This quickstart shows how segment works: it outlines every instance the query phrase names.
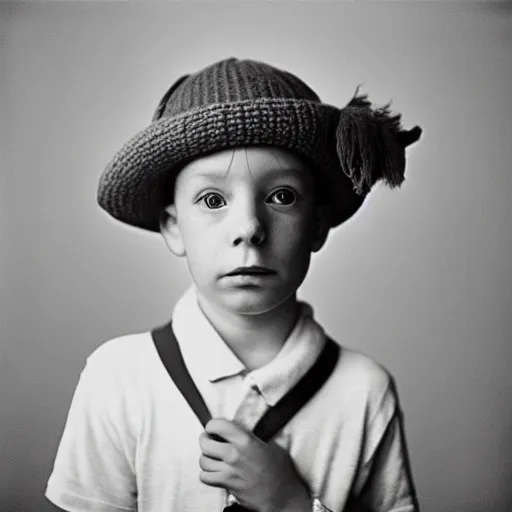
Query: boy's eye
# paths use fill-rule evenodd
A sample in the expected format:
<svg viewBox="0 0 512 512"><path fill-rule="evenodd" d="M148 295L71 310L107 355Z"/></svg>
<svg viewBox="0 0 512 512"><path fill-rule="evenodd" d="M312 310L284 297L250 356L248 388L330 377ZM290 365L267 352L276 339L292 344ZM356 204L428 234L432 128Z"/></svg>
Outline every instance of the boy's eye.
<svg viewBox="0 0 512 512"><path fill-rule="evenodd" d="M296 194L288 189L280 189L275 192L270 196L268 201L280 205L290 205L294 203L296 199Z"/></svg>
<svg viewBox="0 0 512 512"><path fill-rule="evenodd" d="M207 208L212 209L216 209L220 208L226 204L224 200L219 194L211 192L203 196L202 199L203 203L205 204Z"/></svg>

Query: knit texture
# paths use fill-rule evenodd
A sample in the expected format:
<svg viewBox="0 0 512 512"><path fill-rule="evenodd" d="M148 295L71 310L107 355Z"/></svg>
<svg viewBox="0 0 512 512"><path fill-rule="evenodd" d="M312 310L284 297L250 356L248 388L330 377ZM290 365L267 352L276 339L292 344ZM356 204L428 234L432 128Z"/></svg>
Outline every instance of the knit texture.
<svg viewBox="0 0 512 512"><path fill-rule="evenodd" d="M264 98L283 98L320 102L319 97L300 79L286 72L278 70L266 64L247 60L241 61L232 58L213 64L194 74L184 76L170 88L157 109L153 120L162 117L172 117L199 108L203 108L211 105L233 103ZM172 91L172 101L168 101L170 94Z"/></svg>
<svg viewBox="0 0 512 512"><path fill-rule="evenodd" d="M335 226L352 216L362 204L367 193L376 180L394 176L393 184L402 179L405 168L404 147L395 135L411 133L401 130L398 116L393 117L394 129L380 138L373 137L370 145L365 134L370 133L377 122L387 115L375 116L367 104L356 101L346 107L356 111L351 112L322 103L314 91L296 76L261 62L231 58L215 63L193 74L183 76L173 83L160 101L149 126L126 143L107 166L101 177L98 189L98 203L113 217L131 225L154 231L159 231L159 215L169 194L165 187L172 187L172 181L186 161L215 151L244 146L268 145L288 149L302 156L308 163L326 201L332 207L331 226ZM390 160L389 155L398 155L400 165L390 164L384 173L379 165L367 165L369 152L383 163ZM360 185L363 181L368 185L364 188Z"/></svg>

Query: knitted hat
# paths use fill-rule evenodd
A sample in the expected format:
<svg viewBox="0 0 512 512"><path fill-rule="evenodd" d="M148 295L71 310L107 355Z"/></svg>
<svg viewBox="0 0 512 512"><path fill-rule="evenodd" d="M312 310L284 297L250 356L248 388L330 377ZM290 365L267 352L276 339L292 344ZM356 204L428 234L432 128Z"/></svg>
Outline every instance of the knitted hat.
<svg viewBox="0 0 512 512"><path fill-rule="evenodd" d="M261 62L231 58L211 65L194 74L183 76L172 85L160 101L150 125L138 133L119 150L100 177L97 202L112 216L128 224L152 231L159 231L159 215L169 194L165 189L186 162L212 152L243 146L270 145L290 150L305 158L322 187L321 194L332 208L331 227L342 223L357 211L375 182L381 179L393 188L404 181L406 147L419 139L422 130L417 126L407 132L400 127L400 115L391 115L388 105L379 109L373 109L366 95L355 95L345 108L340 109L322 102L312 89L294 75Z"/></svg>

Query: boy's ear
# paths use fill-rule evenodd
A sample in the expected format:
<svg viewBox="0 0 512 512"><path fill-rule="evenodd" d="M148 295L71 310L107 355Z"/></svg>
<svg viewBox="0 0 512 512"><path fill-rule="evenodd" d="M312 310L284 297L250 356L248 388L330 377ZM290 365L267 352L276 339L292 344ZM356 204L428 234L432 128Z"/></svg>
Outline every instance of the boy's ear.
<svg viewBox="0 0 512 512"><path fill-rule="evenodd" d="M160 219L160 231L169 250L175 255L182 258L186 253L182 235L178 225L176 208L174 204L168 206L161 212Z"/></svg>
<svg viewBox="0 0 512 512"><path fill-rule="evenodd" d="M323 246L327 239L328 233L330 229L330 213L331 209L327 206L321 206L315 207L314 220L313 232L312 247L312 252L316 252L320 250Z"/></svg>

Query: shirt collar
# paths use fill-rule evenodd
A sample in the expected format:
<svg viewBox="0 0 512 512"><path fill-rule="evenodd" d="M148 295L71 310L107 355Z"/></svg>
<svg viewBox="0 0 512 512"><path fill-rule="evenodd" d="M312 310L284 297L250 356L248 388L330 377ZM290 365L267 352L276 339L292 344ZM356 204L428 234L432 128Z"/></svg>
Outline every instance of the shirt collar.
<svg viewBox="0 0 512 512"><path fill-rule="evenodd" d="M313 318L313 310L309 304L301 302L301 311L298 321L279 352L274 359L264 366L252 371L250 375L269 405L273 406L281 398L298 382L315 362L324 346L326 340L324 331Z"/></svg>
<svg viewBox="0 0 512 512"><path fill-rule="evenodd" d="M325 335L323 329L314 321L313 310L309 304L301 302L301 309L298 321L279 352L274 359L262 367L250 372L225 343L210 323L198 305L196 289L192 286L176 304L173 314L173 327L186 365L193 378L206 378L212 382L242 373L255 383L268 404L272 406L293 387L314 363L325 345Z"/></svg>
<svg viewBox="0 0 512 512"><path fill-rule="evenodd" d="M189 371L193 377L205 378L213 382L218 379L238 374L246 369L244 365L225 343L201 310L198 304L196 289L193 285L178 301L173 311L173 329L179 344L185 362Z"/></svg>

